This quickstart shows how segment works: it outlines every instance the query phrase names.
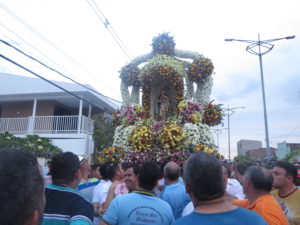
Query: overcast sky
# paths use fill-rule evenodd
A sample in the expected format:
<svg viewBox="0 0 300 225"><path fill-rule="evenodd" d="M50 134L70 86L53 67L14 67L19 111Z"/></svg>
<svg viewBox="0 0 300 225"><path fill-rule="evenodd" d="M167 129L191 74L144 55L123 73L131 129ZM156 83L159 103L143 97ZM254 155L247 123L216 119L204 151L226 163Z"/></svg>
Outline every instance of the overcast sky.
<svg viewBox="0 0 300 225"><path fill-rule="evenodd" d="M231 143L232 156L236 154L236 142L241 139L261 140L265 147L265 137L261 85L258 57L245 52L246 43L236 42L224 42L225 38L256 40L259 32L262 40L296 35L296 39L277 41L272 51L263 57L263 63L270 138L271 147L277 147L278 142L300 142L300 34L300 2L296 0L277 1L261 0L244 1L238 0L212 0L208 1L190 0L181 1L171 0L105 0L95 0L101 10L115 31L134 57L151 52L152 37L164 32L169 32L174 38L178 49L196 51L211 59L215 66L214 83L211 99L228 107L246 107L238 110L230 117ZM121 99L119 73L120 68L130 61L121 50L105 27L94 13L86 0L0 0L0 37L50 65L79 82L89 84L104 94L119 100ZM41 67L0 43L0 53L48 78L62 80L59 76ZM62 54L7 13L8 9L22 19L68 56ZM228 147L227 118L224 118L224 126L219 128L223 129L219 136L221 153L228 155ZM28 74L0 58L0 71L23 75Z"/></svg>

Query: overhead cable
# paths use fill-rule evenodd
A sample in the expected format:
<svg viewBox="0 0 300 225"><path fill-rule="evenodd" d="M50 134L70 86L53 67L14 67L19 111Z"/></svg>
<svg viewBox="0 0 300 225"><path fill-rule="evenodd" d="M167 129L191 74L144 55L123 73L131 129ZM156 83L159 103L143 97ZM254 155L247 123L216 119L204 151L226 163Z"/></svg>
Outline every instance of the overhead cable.
<svg viewBox="0 0 300 225"><path fill-rule="evenodd" d="M110 28L111 29L113 33L122 45L128 54L129 54L130 58L133 58L130 56L132 56L130 52L126 46L117 33L114 29L110 22L108 20L105 16L103 12L101 11L99 6L98 5L95 1L96 0L90 0L94 2L94 4L99 12L102 15L103 19L104 17L107 25L106 29L107 28Z"/></svg>
<svg viewBox="0 0 300 225"><path fill-rule="evenodd" d="M18 16L5 6L1 3L0 2L0 7L7 13L11 16L18 21L29 30L40 38L47 43L52 47L59 52L73 63L92 76L98 81L110 90L115 91L105 83L104 82L99 80L97 76L91 72L85 67L83 66L73 58L66 53L52 42L44 36L34 28Z"/></svg>
<svg viewBox="0 0 300 225"><path fill-rule="evenodd" d="M90 0L92 1L87 0L88 3L91 8L107 29L115 41L130 61L132 58L131 54L127 48L124 43L120 38L119 36L113 28L111 24L110 24L108 20L104 15L97 4L94 0Z"/></svg>
<svg viewBox="0 0 300 225"><path fill-rule="evenodd" d="M34 72L27 68L14 61L7 57L1 54L0 53L0 57L13 64L34 75L35 76L47 82L56 87L73 96L79 99L96 107L98 107L98 106L91 102L73 93L51 81Z"/></svg>
<svg viewBox="0 0 300 225"><path fill-rule="evenodd" d="M16 33L0 22L1 27L2 26L10 32L20 39L32 48L50 61L57 66L70 73L70 71L69 71L65 68L57 63L41 51L31 44ZM78 79L75 75L74 77ZM5 36L4 34L1 35ZM8 37L5 38L9 39Z"/></svg>
<svg viewBox="0 0 300 225"><path fill-rule="evenodd" d="M0 43L1 42L10 47L14 49L32 60L36 61L37 62L47 68L53 71L67 79L70 80L75 83L89 90L106 98L114 101L119 103L123 103L119 101L102 94L102 93L99 92L80 83L56 70L35 58L29 55L16 47L5 41L0 39Z"/></svg>

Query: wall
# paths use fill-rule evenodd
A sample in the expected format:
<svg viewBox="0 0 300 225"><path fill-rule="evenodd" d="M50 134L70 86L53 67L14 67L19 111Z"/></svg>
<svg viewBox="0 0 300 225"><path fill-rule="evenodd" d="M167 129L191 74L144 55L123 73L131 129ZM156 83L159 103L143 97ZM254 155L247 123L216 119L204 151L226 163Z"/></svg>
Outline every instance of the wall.
<svg viewBox="0 0 300 225"><path fill-rule="evenodd" d="M1 104L2 108L1 117L4 118L22 118L32 116L33 106L33 101L19 101L15 102L6 102ZM53 116L54 112L54 105L55 101L37 101L36 114L38 116Z"/></svg>
<svg viewBox="0 0 300 225"><path fill-rule="evenodd" d="M6 102L1 104L2 106L2 110L1 117L4 118L17 118L28 117L32 115L33 103L33 101L22 101L18 102Z"/></svg>
<svg viewBox="0 0 300 225"><path fill-rule="evenodd" d="M246 156L249 157L251 157L261 159L267 157L267 153L266 148L261 148L259 149L249 150L246 152ZM270 152L271 156L276 156L276 149L272 147L270 147Z"/></svg>
<svg viewBox="0 0 300 225"><path fill-rule="evenodd" d="M89 148L88 153L91 154L93 153L94 145L94 143L91 136L90 135L88 144L87 146L86 138L82 139L75 139L77 138L71 139L62 139L56 138L58 139L52 138L51 139L53 144L60 148L65 152L69 151L72 152L77 155L84 156L86 147L88 147Z"/></svg>
<svg viewBox="0 0 300 225"><path fill-rule="evenodd" d="M278 159L284 159L289 152L298 150L299 148L300 150L300 144L298 143L288 143L285 141L281 143L279 143L277 144L278 148L277 152L276 152Z"/></svg>
<svg viewBox="0 0 300 225"><path fill-rule="evenodd" d="M276 154L279 160L280 160L284 159L286 155L290 152L290 149L286 142L285 141L281 143L278 143L277 146L278 146Z"/></svg>
<svg viewBox="0 0 300 225"><path fill-rule="evenodd" d="M55 101L50 100L48 101L38 101L40 100L37 101L36 116L53 116L54 114Z"/></svg>

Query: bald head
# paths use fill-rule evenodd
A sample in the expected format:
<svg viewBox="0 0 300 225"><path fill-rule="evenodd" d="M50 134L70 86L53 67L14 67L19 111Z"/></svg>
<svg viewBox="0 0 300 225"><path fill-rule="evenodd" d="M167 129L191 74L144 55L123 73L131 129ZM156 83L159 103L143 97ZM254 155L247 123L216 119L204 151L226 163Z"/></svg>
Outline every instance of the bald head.
<svg viewBox="0 0 300 225"><path fill-rule="evenodd" d="M178 179L180 175L180 169L179 165L172 161L170 162L168 162L164 168L164 174L165 178L169 180L170 181L174 181L178 180Z"/></svg>
<svg viewBox="0 0 300 225"><path fill-rule="evenodd" d="M246 170L245 175L248 179L249 178L252 183L254 188L259 191L270 192L272 189L273 181L273 177L271 172L267 169L263 167L259 166L251 166Z"/></svg>

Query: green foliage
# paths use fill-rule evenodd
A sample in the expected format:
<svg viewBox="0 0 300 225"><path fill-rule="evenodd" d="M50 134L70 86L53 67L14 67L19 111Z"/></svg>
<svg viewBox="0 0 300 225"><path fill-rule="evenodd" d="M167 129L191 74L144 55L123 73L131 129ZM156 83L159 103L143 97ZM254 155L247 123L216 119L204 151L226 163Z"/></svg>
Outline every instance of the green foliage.
<svg viewBox="0 0 300 225"><path fill-rule="evenodd" d="M97 151L99 151L105 148L112 146L114 133L115 128L114 127L112 123L112 122L107 121L102 114L98 114L93 117L94 123L94 129L93 136L95 144Z"/></svg>
<svg viewBox="0 0 300 225"><path fill-rule="evenodd" d="M25 140L17 137L16 137L11 134L7 133L1 133L0 136L0 148L10 147L13 148L19 148L23 147Z"/></svg>
<svg viewBox="0 0 300 225"><path fill-rule="evenodd" d="M56 146L52 145L50 139L46 138L40 137L37 135L29 135L25 137L27 138L22 138L16 137L11 134L7 133L3 133L5 134L0 134L0 148L9 147L18 148L22 148L27 150L33 153L38 157L50 158L54 155L62 152L62 150Z"/></svg>
<svg viewBox="0 0 300 225"><path fill-rule="evenodd" d="M250 163L256 161L256 159L254 158L249 157L245 156L236 156L235 158L234 156L234 160L235 162L244 163Z"/></svg>
<svg viewBox="0 0 300 225"><path fill-rule="evenodd" d="M298 156L300 157L300 150L295 150L290 152L285 156L284 161L285 161L293 163L293 159Z"/></svg>
<svg viewBox="0 0 300 225"><path fill-rule="evenodd" d="M50 139L46 138L40 137L37 135L28 135L25 140L25 144L23 147L32 152L37 156L39 157L50 158L54 155L62 152L63 151L59 148L51 144Z"/></svg>

